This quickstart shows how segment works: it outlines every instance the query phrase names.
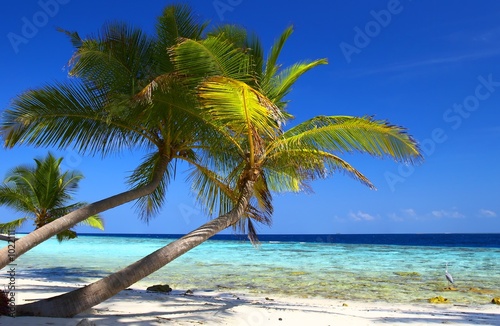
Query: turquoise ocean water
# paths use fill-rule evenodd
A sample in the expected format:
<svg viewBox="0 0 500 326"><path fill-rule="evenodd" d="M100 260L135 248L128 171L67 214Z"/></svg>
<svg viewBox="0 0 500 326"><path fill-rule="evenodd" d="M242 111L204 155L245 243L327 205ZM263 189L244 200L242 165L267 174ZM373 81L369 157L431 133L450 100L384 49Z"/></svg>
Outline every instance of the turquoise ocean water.
<svg viewBox="0 0 500 326"><path fill-rule="evenodd" d="M500 297L500 234L487 235L416 235L296 236L263 236L260 246L254 247L248 242L227 235L220 240L209 240L135 285L136 287L165 283L178 290L218 290L232 292L245 292L263 296L286 295L301 297L318 297L354 300L416 303L440 295L455 303L472 304L489 303L493 297ZM60 244L54 239L45 242L16 260L18 279L22 277L72 282L83 284L94 281L135 261L174 240L173 236L123 236L81 235L76 239ZM455 279L455 291L451 291L444 275L447 261L449 271Z"/></svg>

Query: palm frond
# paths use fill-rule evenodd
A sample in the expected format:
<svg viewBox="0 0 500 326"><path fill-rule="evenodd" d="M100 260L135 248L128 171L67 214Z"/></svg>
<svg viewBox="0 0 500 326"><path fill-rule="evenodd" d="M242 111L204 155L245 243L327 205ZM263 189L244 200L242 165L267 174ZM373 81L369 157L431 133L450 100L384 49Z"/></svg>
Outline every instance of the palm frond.
<svg viewBox="0 0 500 326"><path fill-rule="evenodd" d="M370 182L368 178L347 162L338 156L328 152L320 150L303 148L289 149L276 152L266 157L266 171L269 176L272 176L273 182L271 183L273 191L281 192L286 191L298 192L305 190L309 190L308 182L320 179L324 179L338 172L343 173L362 183L372 189L375 189L374 185Z"/></svg>
<svg viewBox="0 0 500 326"><path fill-rule="evenodd" d="M187 39L170 49L175 67L179 73L188 77L187 81L190 88L195 87L205 78L209 76L223 76L243 81L250 80L249 69L249 58L240 48L236 47L223 36L209 37L201 41Z"/></svg>
<svg viewBox="0 0 500 326"><path fill-rule="evenodd" d="M264 51L261 42L256 34L252 34L247 38L246 45L246 52L250 59L250 63L251 75L255 77L255 82L249 81L249 85L257 89L261 89L262 83L264 79L264 60Z"/></svg>
<svg viewBox="0 0 500 326"><path fill-rule="evenodd" d="M269 182L269 186L270 190L277 193L288 192L309 192L310 189L304 177L297 168L292 168L287 162L283 165L279 166L278 165L274 166L272 164L266 164L264 171ZM270 162L274 162L274 160L269 160ZM279 162L281 160L275 160Z"/></svg>
<svg viewBox="0 0 500 326"><path fill-rule="evenodd" d="M150 37L143 33L140 29L131 27L123 23L110 23L103 26L100 34L84 40L75 53L70 63L71 67L70 75L79 77L97 87L114 92L129 94L134 94L137 88L142 87L141 82L150 78L155 73L154 60L154 43Z"/></svg>
<svg viewBox="0 0 500 326"><path fill-rule="evenodd" d="M159 73L172 72L174 70L170 55L168 53L168 49L172 47L183 39L188 39L197 40L201 39L202 35L208 24L208 22L201 22L187 5L170 5L165 8L162 14L158 19L156 26L156 34L157 32L155 51L155 61L157 65Z"/></svg>
<svg viewBox="0 0 500 326"><path fill-rule="evenodd" d="M192 145L202 139L214 132L213 126L204 119L199 110L196 95L193 90L188 90L182 82L182 77L175 73L171 74L165 74L157 78L139 93L136 95L135 100L147 106L147 109L142 111L140 123L143 128L149 132L156 130L156 135L158 138L158 143L168 141L167 146L179 146L183 143Z"/></svg>
<svg viewBox="0 0 500 326"><path fill-rule="evenodd" d="M257 35L254 33L249 34L246 29L238 25L226 24L227 25L218 26L208 34L209 36L218 37L232 43L235 47L240 49L249 58L249 74L252 78L244 81L250 86L256 89L261 89L261 82L263 81L264 67L264 52L260 41ZM263 94L267 94L263 90Z"/></svg>
<svg viewBox="0 0 500 326"><path fill-rule="evenodd" d="M378 157L388 156L400 162L414 163L422 159L418 146L415 140L408 134L404 128L389 124L388 122L376 120L370 117L330 116L319 116L298 125L285 132L281 137L280 142L276 142L276 146L283 146L286 148L309 147L308 148L340 153L358 151L356 152L366 153Z"/></svg>
<svg viewBox="0 0 500 326"><path fill-rule="evenodd" d="M243 51L246 51L247 34L247 30L240 26L232 24L223 24L225 25L220 25L216 27L209 32L207 36L210 37L220 37L221 40L227 41Z"/></svg>
<svg viewBox="0 0 500 326"><path fill-rule="evenodd" d="M15 230L19 229L29 218L25 217L23 218L18 219L5 223L0 223L0 233L10 233Z"/></svg>
<svg viewBox="0 0 500 326"><path fill-rule="evenodd" d="M275 76L280 67L277 65L277 61L284 45L289 37L293 31L293 27L291 26L287 28L275 42L272 47L269 55L266 62L265 70L264 74L263 83L267 83L267 81L271 80L273 76Z"/></svg>
<svg viewBox="0 0 500 326"><path fill-rule="evenodd" d="M199 40L202 36L203 32L208 25L208 21L204 22L200 22L197 17L195 17L191 8L187 5L176 4L168 6L164 9L163 14L158 18L158 22L156 27L157 31L158 43L162 46L164 50L176 44L179 38L183 38L195 40Z"/></svg>
<svg viewBox="0 0 500 326"><path fill-rule="evenodd" d="M12 147L18 144L31 144L37 146L53 146L59 148L64 148L73 144L80 153L92 153L99 152L104 155L137 145L151 143L150 135L144 133L140 125L134 127L129 125L118 117L109 118L110 114L108 109L100 96L95 96L94 90L81 83L55 83L57 84L29 91L17 97L12 104L12 109L5 110L0 128L5 134L5 146Z"/></svg>
<svg viewBox="0 0 500 326"><path fill-rule="evenodd" d="M238 135L251 135L255 133L271 138L275 137L280 124L283 119L281 111L270 101L264 96L256 90L244 83L236 80L224 77L212 77L207 79L200 85L198 94L202 107L208 110L208 114L219 123L226 126Z"/></svg>
<svg viewBox="0 0 500 326"><path fill-rule="evenodd" d="M96 215L92 216L91 216L88 218L79 223L78 224L78 225L87 226L94 228L101 229L99 230L104 230L104 221L100 216Z"/></svg>
<svg viewBox="0 0 500 326"><path fill-rule="evenodd" d="M60 244L63 240L68 240L72 239L77 238L77 234L75 231L71 230L66 230L61 232L56 235L56 238Z"/></svg>
<svg viewBox="0 0 500 326"><path fill-rule="evenodd" d="M59 167L62 160L62 158L55 158L50 152L45 159L34 159L36 165L33 170L33 184L34 182L33 190L38 202L39 209L45 209L51 207L58 206L67 199L63 198L69 195L62 189L59 186L61 180Z"/></svg>
<svg viewBox="0 0 500 326"><path fill-rule="evenodd" d="M15 172L11 170L4 186L0 186L0 205L4 205L9 207L14 210L20 212L27 214L32 214L34 211L37 204L37 198L33 195L33 191L28 188L32 186L32 182L25 182L26 180L12 178L11 176L18 176L10 174Z"/></svg>
<svg viewBox="0 0 500 326"><path fill-rule="evenodd" d="M192 162L193 167L188 177L191 184L191 190L195 193L197 201L201 203L201 206L204 210L210 216L215 213L219 215L225 214L231 210L238 199L238 195L235 190L236 180L231 180L222 176L217 174L215 171L210 169L195 162Z"/></svg>
<svg viewBox="0 0 500 326"><path fill-rule="evenodd" d="M176 94L179 90L181 81L179 75L175 73L165 73L156 77L149 82L144 88L140 90L134 95L134 99L140 102L148 104L153 104L153 94L161 95L171 94L174 90Z"/></svg>
<svg viewBox="0 0 500 326"><path fill-rule="evenodd" d="M260 215L268 217L265 221L270 221L270 217L272 216L274 209L272 202L272 195L268 187L267 180L265 174L260 174L258 179L256 180L254 190L254 196L257 200L259 212L260 211L264 213Z"/></svg>
<svg viewBox="0 0 500 326"><path fill-rule="evenodd" d="M60 177L60 188L65 190L68 193L73 193L78 189L80 180L84 179L84 176L78 171L74 170L72 171L67 171L61 174Z"/></svg>
<svg viewBox="0 0 500 326"><path fill-rule="evenodd" d="M70 72L70 76L82 78L88 84L100 89L107 90L111 90L115 92L124 92L131 93L131 71L121 62L118 59L99 49L100 43L92 39L90 40L85 40L79 51L78 56L74 58L72 64Z"/></svg>
<svg viewBox="0 0 500 326"><path fill-rule="evenodd" d="M259 241L257 232L251 218L245 218L247 219L243 219L238 223L237 228L240 232L245 233L246 233L248 238L252 244L252 245L257 246L261 243Z"/></svg>
<svg viewBox="0 0 500 326"><path fill-rule="evenodd" d="M141 219L147 222L156 214L158 213L165 199L165 195L169 182L174 176L174 163L170 162L167 168L162 175L163 175L159 185L151 194L141 197L136 201L134 205ZM128 184L133 188L139 188L148 184L153 180L155 173L157 173L158 167L161 163L162 158L158 152L154 152L147 155L143 161L132 173L128 179Z"/></svg>
<svg viewBox="0 0 500 326"><path fill-rule="evenodd" d="M280 107L283 108L284 106L283 98L290 92L293 85L302 75L313 68L327 63L327 59L320 59L311 62L297 63L280 71L277 75L272 77L270 81L265 85L263 85L264 90L263 91L266 96Z"/></svg>
<svg viewBox="0 0 500 326"><path fill-rule="evenodd" d="M260 209L255 205L255 198L254 198L248 208L246 214L239 219L237 223L233 225L233 229L241 233L246 233L248 238L254 246L259 244L258 234L255 227L254 222L268 226L271 226L272 222L272 206L270 211L266 210Z"/></svg>
<svg viewBox="0 0 500 326"><path fill-rule="evenodd" d="M75 49L79 49L83 44L83 40L79 35L77 32L73 32L66 30L62 28L57 28L56 30L65 34L69 37L70 41Z"/></svg>

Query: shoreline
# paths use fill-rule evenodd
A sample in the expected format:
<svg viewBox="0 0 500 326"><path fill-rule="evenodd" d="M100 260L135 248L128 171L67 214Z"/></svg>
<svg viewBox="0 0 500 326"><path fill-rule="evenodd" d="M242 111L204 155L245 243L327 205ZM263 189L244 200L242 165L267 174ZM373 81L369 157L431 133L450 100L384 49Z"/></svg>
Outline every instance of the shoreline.
<svg viewBox="0 0 500 326"><path fill-rule="evenodd" d="M440 295L457 304L488 304L493 297L500 297L500 275L491 272L500 269L498 258L498 249L484 248L473 249L394 245L373 245L287 242L263 243L256 248L247 243L236 241L207 241L134 285L139 288L166 282L174 289L198 289L249 294L255 296L283 295L304 298L312 297L358 301L418 304ZM16 260L19 278L34 279L84 284L104 277L144 257L167 244L170 240L127 237L82 237L60 244L54 239L46 241ZM450 262L448 268L455 281L455 291L448 291L449 284L445 277L446 262ZM471 237L480 243L485 244L483 237Z"/></svg>
<svg viewBox="0 0 500 326"><path fill-rule="evenodd" d="M370 302L330 299L289 297L280 295L257 295L219 291L194 291L193 295L185 295L185 290L175 290L169 294L150 292L141 287L134 286L110 299L72 318L24 317L16 317L0 316L0 325L37 325L48 324L58 326L75 325L84 318L98 326L123 324L134 325L157 325L161 324L178 325L311 325L373 325L383 323L393 325L422 325L437 324L484 325L500 325L500 306L492 304L471 305L447 304L396 304L384 302ZM39 299L51 297L85 285L27 279L20 279L16 286L17 305Z"/></svg>

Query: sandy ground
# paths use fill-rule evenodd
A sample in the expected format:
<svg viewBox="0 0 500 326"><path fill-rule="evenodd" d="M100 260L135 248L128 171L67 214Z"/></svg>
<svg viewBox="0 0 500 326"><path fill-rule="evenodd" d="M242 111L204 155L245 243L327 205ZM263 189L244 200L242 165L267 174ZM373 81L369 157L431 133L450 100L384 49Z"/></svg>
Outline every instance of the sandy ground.
<svg viewBox="0 0 500 326"><path fill-rule="evenodd" d="M86 318L97 326L108 325L242 325L250 326L267 325L345 325L353 326L360 325L443 325L500 325L500 306L492 304L479 305L425 304L396 304L330 300L326 299L305 299L285 297L259 296L219 292L202 292L194 291L193 295L188 296L182 291L174 291L170 294L154 293L134 288L123 292L113 298L73 318L12 317L0 316L0 325L39 325L70 326L77 325L81 320ZM72 288L70 284L29 280L23 280L21 284L17 284L18 305L35 299L45 298L68 291Z"/></svg>

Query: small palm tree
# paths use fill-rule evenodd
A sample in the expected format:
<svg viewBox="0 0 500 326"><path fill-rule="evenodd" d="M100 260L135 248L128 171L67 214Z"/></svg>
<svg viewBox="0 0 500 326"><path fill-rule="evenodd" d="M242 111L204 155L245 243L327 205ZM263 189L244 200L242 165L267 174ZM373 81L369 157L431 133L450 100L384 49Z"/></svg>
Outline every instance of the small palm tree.
<svg viewBox="0 0 500 326"><path fill-rule="evenodd" d="M63 159L54 157L50 152L44 159L35 159L35 166L18 166L11 170L4 181L4 185L0 186L0 205L4 205L27 215L23 217L6 223L0 223L0 233L8 233L19 228L31 219L36 229L37 229L85 205L82 201L70 204L73 199L72 195L77 190L79 181L83 179L83 175L75 171L61 171L60 166ZM82 221L78 225L85 225L104 230L104 222L97 214ZM59 242L77 237L75 230L68 229L58 233L56 236Z"/></svg>

